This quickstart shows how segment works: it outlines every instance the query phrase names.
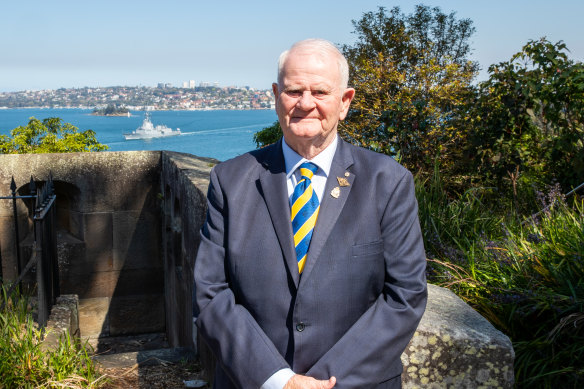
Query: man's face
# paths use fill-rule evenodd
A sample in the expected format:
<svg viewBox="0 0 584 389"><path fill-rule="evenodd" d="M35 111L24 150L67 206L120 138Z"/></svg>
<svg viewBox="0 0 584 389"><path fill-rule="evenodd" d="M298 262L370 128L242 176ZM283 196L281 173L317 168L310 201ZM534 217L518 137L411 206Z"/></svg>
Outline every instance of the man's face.
<svg viewBox="0 0 584 389"><path fill-rule="evenodd" d="M300 152L310 145L319 147L329 145L336 135L338 121L345 118L354 93L353 89L341 89L339 67L336 59L331 55L327 56L307 49L300 49L290 52L284 64L282 74L278 84L273 84L273 88L276 99L276 110L286 142L296 151Z"/></svg>

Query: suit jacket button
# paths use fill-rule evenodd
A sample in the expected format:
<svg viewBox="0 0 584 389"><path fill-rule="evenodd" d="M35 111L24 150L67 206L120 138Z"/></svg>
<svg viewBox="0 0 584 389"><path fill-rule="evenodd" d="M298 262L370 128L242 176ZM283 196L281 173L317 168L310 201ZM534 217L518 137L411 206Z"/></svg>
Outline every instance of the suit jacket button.
<svg viewBox="0 0 584 389"><path fill-rule="evenodd" d="M302 332L305 328L305 327L304 323L301 322L296 325L296 329L298 332Z"/></svg>

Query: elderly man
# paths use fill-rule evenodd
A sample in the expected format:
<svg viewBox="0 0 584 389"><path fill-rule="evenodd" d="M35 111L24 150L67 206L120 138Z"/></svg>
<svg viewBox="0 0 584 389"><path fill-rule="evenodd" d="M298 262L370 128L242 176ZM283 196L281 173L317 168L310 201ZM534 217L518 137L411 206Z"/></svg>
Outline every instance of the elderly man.
<svg viewBox="0 0 584 389"><path fill-rule="evenodd" d="M418 219L412 175L389 157L350 145L337 136L337 125L346 116L355 91L348 87L348 65L341 53L330 42L312 39L297 43L279 57L278 83L273 84L277 112L284 136L279 142L217 165L212 171L208 196L208 213L195 266L196 297L200 312L197 322L200 334L218 360L214 384L216 388L396 388L401 386L401 354L412 336L426 306L425 257Z"/></svg>

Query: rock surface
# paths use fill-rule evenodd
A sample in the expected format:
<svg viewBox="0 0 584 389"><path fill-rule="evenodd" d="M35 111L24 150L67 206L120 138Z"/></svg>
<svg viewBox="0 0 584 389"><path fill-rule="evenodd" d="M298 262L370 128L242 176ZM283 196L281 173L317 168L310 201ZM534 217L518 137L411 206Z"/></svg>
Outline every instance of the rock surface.
<svg viewBox="0 0 584 389"><path fill-rule="evenodd" d="M53 350L57 348L60 340L62 336L79 337L79 321L78 317L79 313L78 295L62 295L56 298L56 304L52 307L51 312L46 325L46 335L41 346L44 350Z"/></svg>
<svg viewBox="0 0 584 389"><path fill-rule="evenodd" d="M495 328L484 318L449 290L428 284L428 304L424 315L413 338L401 357L404 365L402 376L403 389L424 388L512 388L514 381L513 363L514 353L510 339Z"/></svg>

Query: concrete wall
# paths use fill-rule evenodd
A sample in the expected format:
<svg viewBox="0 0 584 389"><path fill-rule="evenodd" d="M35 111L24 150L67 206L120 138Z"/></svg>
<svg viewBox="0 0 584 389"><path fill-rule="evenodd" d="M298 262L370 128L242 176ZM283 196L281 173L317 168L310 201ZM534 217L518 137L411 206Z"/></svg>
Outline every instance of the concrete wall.
<svg viewBox="0 0 584 389"><path fill-rule="evenodd" d="M31 174L40 186L52 172L57 198L57 217L59 221L57 237L62 294L75 294L79 296L81 332L83 336L102 336L165 331L164 284L161 239L161 201L160 188L161 152L107 152L97 153L0 155L0 193L7 194L12 175L17 185L27 191ZM4 274L8 280L16 276L12 227L12 209L9 201L3 201L0 208L0 244ZM23 259L27 261L31 251L32 235L26 207L19 200L19 216Z"/></svg>
<svg viewBox="0 0 584 389"><path fill-rule="evenodd" d="M196 158L191 155L172 152L164 152L162 159L162 186L164 193L164 222L163 233L164 278L166 289L165 302L167 309L167 339L171 347L194 347L193 338L193 272L195 259L200 240L199 232L204 222L206 214L206 196L209 178L210 170L218 161L212 159Z"/></svg>
<svg viewBox="0 0 584 389"><path fill-rule="evenodd" d="M10 182L13 175L21 194L29 194L28 184L32 174L39 187L51 171L57 196L58 248L62 294L75 294L79 296L79 315L81 335L85 337L113 336L165 331L170 347L193 347L192 302L194 261L199 242L199 231L204 221L209 172L218 161L175 152L146 151L57 154L0 155L0 196L10 196ZM5 279L17 278L12 205L11 201L1 200L0 205L0 251ZM32 252L32 225L29 219L29 205L17 200L23 268Z"/></svg>

